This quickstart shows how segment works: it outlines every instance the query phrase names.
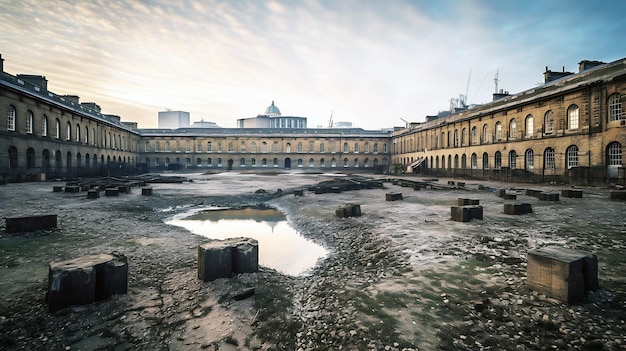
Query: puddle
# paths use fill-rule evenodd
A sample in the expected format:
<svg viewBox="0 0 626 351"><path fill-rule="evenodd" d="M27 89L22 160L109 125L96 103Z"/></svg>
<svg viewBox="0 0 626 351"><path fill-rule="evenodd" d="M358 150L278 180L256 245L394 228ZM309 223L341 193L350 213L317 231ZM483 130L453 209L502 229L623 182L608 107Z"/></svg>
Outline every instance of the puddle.
<svg viewBox="0 0 626 351"><path fill-rule="evenodd" d="M251 208L237 209L210 208L185 213L177 216L166 224L183 227L192 232L213 239L223 239L235 237L250 237L259 241L259 264L293 276L304 274L315 265L318 260L327 256L327 250L303 237L289 225L283 213L277 210L269 208Z"/></svg>

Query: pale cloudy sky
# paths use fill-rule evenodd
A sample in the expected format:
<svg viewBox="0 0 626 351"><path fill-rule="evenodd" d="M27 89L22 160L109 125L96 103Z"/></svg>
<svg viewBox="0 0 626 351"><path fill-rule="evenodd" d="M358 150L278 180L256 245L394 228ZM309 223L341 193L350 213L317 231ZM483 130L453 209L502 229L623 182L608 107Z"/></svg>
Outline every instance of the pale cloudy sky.
<svg viewBox="0 0 626 351"><path fill-rule="evenodd" d="M334 121L347 121L360 128L375 129L404 125L401 119L424 122L424 117L449 108L450 100L466 92L470 103L491 102L495 72L499 71L499 87L514 93L532 88L542 82L544 69L578 71L578 61L585 59L609 62L626 57L626 1L552 0L499 1L463 0L380 1L370 0L301 1L131 0L0 0L0 53L5 60L4 72L45 75L51 92L78 95L82 102L97 102L105 113L120 115L123 121L137 121L141 128L156 128L158 112L168 109L190 111L192 120L214 121L223 127L235 127L237 118L257 116L274 100L284 115L308 117L308 127L326 126L332 111Z"/></svg>

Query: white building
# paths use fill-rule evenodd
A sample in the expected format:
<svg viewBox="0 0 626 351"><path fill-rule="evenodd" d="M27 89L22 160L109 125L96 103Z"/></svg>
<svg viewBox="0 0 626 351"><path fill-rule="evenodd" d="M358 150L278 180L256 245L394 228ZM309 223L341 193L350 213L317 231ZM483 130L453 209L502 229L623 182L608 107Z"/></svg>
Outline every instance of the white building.
<svg viewBox="0 0 626 351"><path fill-rule="evenodd" d="M190 113L183 111L165 111L161 112L158 112L158 129L174 129L188 127L190 124Z"/></svg>

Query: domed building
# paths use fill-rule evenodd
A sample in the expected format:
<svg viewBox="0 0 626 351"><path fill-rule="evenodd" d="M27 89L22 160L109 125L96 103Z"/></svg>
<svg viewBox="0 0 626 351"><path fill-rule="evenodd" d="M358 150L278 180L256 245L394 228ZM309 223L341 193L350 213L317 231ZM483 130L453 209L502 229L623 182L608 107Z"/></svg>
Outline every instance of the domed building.
<svg viewBox="0 0 626 351"><path fill-rule="evenodd" d="M274 101L272 101L270 106L266 108L264 113L260 114L255 117L238 119L237 124L237 128L274 128L303 129L307 128L307 117L286 116L282 116L280 109L276 106Z"/></svg>

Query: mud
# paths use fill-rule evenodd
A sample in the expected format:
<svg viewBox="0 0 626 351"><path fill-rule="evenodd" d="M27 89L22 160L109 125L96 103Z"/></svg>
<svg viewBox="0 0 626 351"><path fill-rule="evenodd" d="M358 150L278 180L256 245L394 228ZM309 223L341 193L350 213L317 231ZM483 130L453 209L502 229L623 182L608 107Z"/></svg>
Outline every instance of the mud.
<svg viewBox="0 0 626 351"><path fill-rule="evenodd" d="M153 184L153 196L142 196L140 188L119 197L87 198L86 193L52 193L52 188L64 182L25 183L0 186L0 217L57 213L58 229L17 235L0 234L0 349L7 350L620 350L626 349L626 242L625 202L610 200L608 188L583 188L585 198L544 201L518 193L518 201L531 203L534 213L521 216L504 215L503 200L494 190L512 185L486 182L474 183L466 181L463 189L416 191L386 183L384 188L315 195L308 191L296 197L291 192L341 175L292 173L259 175L232 172L219 174L185 174L193 181L180 184ZM259 272L202 284L196 277L196 245L208 239L164 223L176 215L203 206L232 207L263 204L283 211L291 225L305 237L325 247L330 253L307 274L292 277L262 266ZM97 304L75 307L51 315L46 309L47 269L48 262L106 252L129 260L129 293ZM600 287L581 305L568 305L525 288L526 252L551 243L598 254ZM450 206L455 206L459 197L481 200L485 219L463 223L450 221ZM346 203L361 204L362 217L337 218L334 209ZM403 192L403 201L385 202L387 192ZM558 191L564 187L526 185L533 189ZM241 300L240 296L254 287L254 295ZM449 179L440 179L438 183L445 185Z"/></svg>

